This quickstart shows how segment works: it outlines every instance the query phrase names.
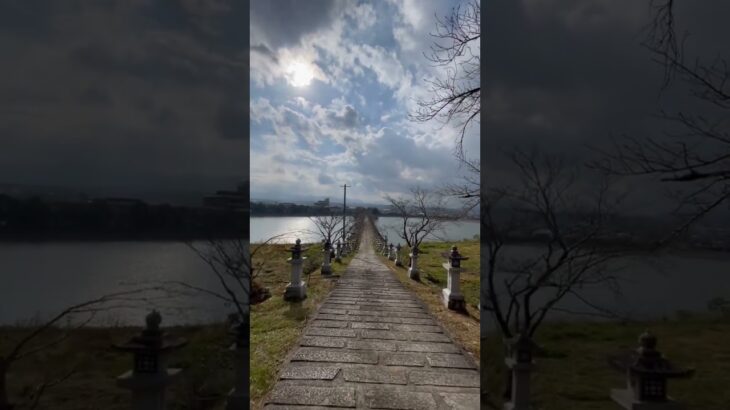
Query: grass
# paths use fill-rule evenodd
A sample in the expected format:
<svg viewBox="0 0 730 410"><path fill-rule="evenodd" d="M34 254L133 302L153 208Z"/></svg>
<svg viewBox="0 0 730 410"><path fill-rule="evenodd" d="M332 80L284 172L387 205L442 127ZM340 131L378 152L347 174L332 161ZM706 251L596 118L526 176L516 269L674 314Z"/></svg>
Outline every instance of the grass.
<svg viewBox="0 0 730 410"><path fill-rule="evenodd" d="M535 407L545 410L574 409L597 410L614 410L619 407L609 399L610 388L625 388L625 375L611 367L607 361L607 356L626 349L634 349L638 346L637 339L644 330L649 329L658 337L658 350L674 363L682 367L692 367L697 370L693 378L669 381L669 395L687 405L688 409L717 410L727 409L730 402L730 393L727 376L730 372L730 320L707 315L685 315L671 320L654 322L618 323L547 323L538 332L535 339L545 351L544 357L537 357L532 389ZM504 388L506 369L503 362L504 354L501 338L495 334L491 334L483 341L485 358L482 362L482 377L486 377L491 402L501 409L501 395Z"/></svg>
<svg viewBox="0 0 730 410"><path fill-rule="evenodd" d="M419 282L413 280L408 277L407 266L397 267L385 257L381 256L386 265L394 272L399 280L422 300L429 310L446 329L456 341L477 359L481 357L480 340L480 313L477 308L480 292L480 281L479 277L480 267L480 245L478 240L465 240L451 243L437 242L421 243L418 265L421 278ZM462 255L470 258L461 263L460 285L467 304L467 313L463 314L448 310L443 304L441 297L442 289L446 287L447 281L447 274L442 264L448 260L441 253L449 251L452 245L456 245ZM407 256L410 251L408 247L401 249L404 266L407 262Z"/></svg>
<svg viewBox="0 0 730 410"><path fill-rule="evenodd" d="M66 373L73 365L77 371L61 384L47 390L39 404L38 409L76 410L81 409L129 409L130 392L116 386L116 377L132 368L132 355L112 349L111 344L124 342L139 334L142 329L138 327L111 327L101 328L87 327L73 330L62 343L13 364L8 381L11 402L22 404L28 402L36 387L44 380L53 380ZM258 280L263 285L269 287L272 297L251 308L251 395L254 408L260 407L263 399L275 382L279 367L298 338L309 316L334 286L334 281L323 279L320 275L321 252L317 244L304 253L309 258L304 268L310 272L304 279L307 283L307 300L298 304L284 302L282 296L290 275L290 265L285 261L289 256L285 250L289 245L267 245L256 254L253 263L267 261ZM233 357L228 348L232 342L227 322L202 326L184 326L164 328L169 334L186 338L189 343L171 356L168 365L184 369L181 378L169 388L168 400L170 409L221 409L228 393L233 385ZM8 352L13 344L33 329L29 327L0 326L0 354ZM342 274L352 256L332 265L334 275ZM51 329L45 340L51 340L60 335L63 329Z"/></svg>
<svg viewBox="0 0 730 410"><path fill-rule="evenodd" d="M286 260L288 256L285 250L291 245L268 245L256 253L253 261L254 265L261 261L268 261L258 279L260 283L271 290L272 297L262 303L252 306L251 311L251 365L250 390L253 409L262 408L264 399L275 383L279 369L287 354L295 345L308 319L334 286L335 282L321 276L319 268L322 259L320 244L310 245L304 254L308 259L305 265L304 280L307 284L307 298L301 303L285 302L282 296L290 278L291 267ZM353 253L339 263L332 261L333 275L343 274L352 257Z"/></svg>
<svg viewBox="0 0 730 410"><path fill-rule="evenodd" d="M110 345L127 341L130 337L138 335L142 328L128 327L110 328L83 328L72 331L69 337L60 344L17 362L11 368L8 381L11 401L19 405L27 403L38 385L45 380L53 380L68 372L72 367L76 369L75 373L61 384L46 390L39 404L38 409L129 409L131 396L129 392L116 386L116 377L132 368L132 354L112 350ZM181 378L171 386L169 395L170 409L208 409L221 404L233 383L232 358L226 348L231 343L227 325L222 323L217 325L174 327L164 329L170 334L187 338L190 344L170 356L169 367L184 368ZM0 332L0 352L7 352L12 344L29 332L29 328L11 327L1 327ZM48 340L61 335L62 329L49 330Z"/></svg>

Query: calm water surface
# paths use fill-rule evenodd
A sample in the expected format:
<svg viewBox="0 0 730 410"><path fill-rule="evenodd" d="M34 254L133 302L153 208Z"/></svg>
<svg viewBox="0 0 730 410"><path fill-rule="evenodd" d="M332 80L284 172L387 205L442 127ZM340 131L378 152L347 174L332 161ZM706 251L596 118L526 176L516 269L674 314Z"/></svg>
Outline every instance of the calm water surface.
<svg viewBox="0 0 730 410"><path fill-rule="evenodd" d="M730 254L720 252L694 251L651 255L641 254L629 255L610 264L607 269L618 278L619 290L618 294L602 286L588 287L580 290L580 295L591 302L620 316L635 319L671 318L679 311L707 311L707 303L714 297L730 297ZM587 319L594 320L606 320L599 317L584 315L588 313L596 313L577 298L567 295L557 306L568 311L582 313L578 315L564 312L553 312L547 318L565 320ZM542 249L529 245L509 246L506 251L503 266L503 272L497 275L497 281L501 281L508 276L510 261L535 257ZM492 321L487 317L486 323L490 326ZM482 249L482 253L486 255L486 249Z"/></svg>
<svg viewBox="0 0 730 410"><path fill-rule="evenodd" d="M303 242L316 242L320 240L314 224L310 218L306 217L251 217L250 232L252 242L262 242L276 235L284 235L281 240L287 242L292 242L299 237ZM479 233L479 221L464 221L462 222L446 222L443 229L426 238L427 241L453 240L471 239ZM405 241L398 238L396 228L400 220L396 217L382 217L377 219L376 223L381 232L388 235L389 241L396 243Z"/></svg>
<svg viewBox="0 0 730 410"><path fill-rule="evenodd" d="M0 324L11 324L31 320L36 317L44 318L68 306L96 298L109 293L128 290L133 286L149 285L150 281L176 280L216 290L220 287L207 266L184 243L172 242L52 242L48 243L0 243L0 260L2 264L2 285L0 289ZM155 305L162 311L165 325L181 323L199 323L224 320L229 310L220 302L209 297L177 296ZM147 309L152 309L152 304L140 309L123 308L97 314L95 323L104 325L142 323ZM140 302L127 302L134 305L139 306Z"/></svg>
<svg viewBox="0 0 730 410"><path fill-rule="evenodd" d="M0 291L0 324L11 324L48 316L69 305L128 288L123 285L130 282L141 284L163 280L177 280L218 291L220 286L208 267L185 244L178 242L52 242L48 243L0 243L0 266L2 277ZM620 313L637 318L670 316L680 310L706 311L707 302L714 297L730 297L730 253L696 252L655 256L637 255L628 257L612 266L620 278L622 294L615 295L603 288L586 289L583 293L593 301ZM201 323L223 320L232 309L214 298L199 296L177 296L157 305L162 309L164 324ZM317 240L315 236L303 237L312 227L308 218L251 218L251 239L261 240L274 234L297 231L305 242ZM147 305L141 309L122 308L98 315L97 324L141 324L145 313L151 306ZM478 232L478 222L467 222L447 227L444 236L451 240L470 238ZM534 256L538 250L533 246L512 246L508 253L509 258L518 259ZM572 310L585 310L577 300L566 299L561 307ZM383 229L396 222L396 218L380 218L378 225ZM390 232L389 239L396 238L395 232Z"/></svg>

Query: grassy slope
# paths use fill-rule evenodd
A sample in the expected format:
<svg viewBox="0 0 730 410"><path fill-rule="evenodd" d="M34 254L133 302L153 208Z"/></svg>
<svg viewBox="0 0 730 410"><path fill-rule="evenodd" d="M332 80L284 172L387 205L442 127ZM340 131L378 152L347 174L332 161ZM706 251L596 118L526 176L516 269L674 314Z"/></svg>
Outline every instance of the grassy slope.
<svg viewBox="0 0 730 410"><path fill-rule="evenodd" d="M26 402L37 386L45 379L52 380L58 378L74 366L77 372L63 383L46 391L38 409L129 409L130 393L116 386L115 378L132 367L132 354L118 352L110 348L112 343L121 343L138 334L142 328L121 327L116 328L88 328L76 330L62 343L37 355L19 361L11 369L9 381L11 400L19 404ZM208 408L208 404L220 403L232 384L231 359L229 352L224 348L231 343L226 324L195 327L175 327L165 329L170 334L187 338L189 345L172 355L169 363L170 367L180 367L184 369L182 377L171 389L170 400L172 409ZM29 331L23 328L2 327L0 331L0 351L7 352L12 341L20 338ZM193 395L194 390L211 400L201 400ZM49 338L60 335L60 329L49 332Z"/></svg>
<svg viewBox="0 0 730 410"><path fill-rule="evenodd" d="M258 281L272 291L272 297L260 304L253 306L251 310L251 368L250 389L253 408L260 408L266 395L273 386L280 366L288 353L293 347L308 319L334 286L335 281L322 279L318 266L321 262L321 251L319 245L311 245L305 253L309 264L316 264L317 268L303 279L307 284L307 298L301 303L285 302L282 297L286 286L289 282L291 267L286 261L288 255L284 250L291 245L269 245L254 256L254 265L263 260L268 261ZM343 273L352 256L348 256L340 263L332 262L333 271L335 275Z"/></svg>
<svg viewBox="0 0 730 410"><path fill-rule="evenodd" d="M76 330L62 343L38 355L23 360L14 365L8 381L12 400L17 403L25 402L36 387L45 378L56 379L74 364L79 367L77 373L60 385L47 391L39 407L66 410L86 408L125 409L129 407L130 393L115 386L115 378L132 367L132 355L111 350L111 344L123 342L140 333L141 328L120 327L116 328L87 328ZM284 245L269 245L255 256L254 263L258 263L263 257L268 259L259 282L270 288L272 295L268 300L252 308L251 321L251 394L254 403L260 405L261 400L273 385L279 366L296 341L307 319L333 286L335 282L322 279L318 267L306 278L308 299L296 306L283 301L282 295L289 280L290 270ZM195 409L218 408L223 404L223 399L233 385L232 358L228 348L232 341L227 324L175 327L164 329L170 334L187 338L190 343L171 357L169 366L185 368L182 378L172 387L169 396L173 409ZM29 332L26 328L0 327L0 352L7 352L13 342ZM316 266L322 261L317 248L311 248L305 254ZM334 274L343 273L350 258L345 258L341 264L333 263ZM55 330L47 338L60 334L60 330Z"/></svg>
<svg viewBox="0 0 730 410"><path fill-rule="evenodd" d="M384 257L381 258L396 274L397 278L416 294L426 305L430 311L456 340L460 344L478 360L480 356L479 323L480 314L476 306L479 302L479 291L480 285L479 276L480 250L479 241L473 240L466 240L452 243L435 242L422 244L421 249L423 253L419 256L418 265L421 272L421 281L417 282L408 278L407 267L395 267L393 262ZM441 290L446 287L447 279L446 271L442 265L446 260L441 254L450 250L452 245L456 245L463 256L468 256L468 260L462 262L462 268L460 280L461 288L466 300L468 316L448 310L441 301ZM408 248L401 249L404 266L407 262Z"/></svg>
<svg viewBox="0 0 730 410"><path fill-rule="evenodd" d="M659 342L658 349L676 365L696 368L695 377L684 380L669 380L669 392L672 397L687 404L689 409L706 410L726 410L730 401L730 393L727 376L730 372L730 321L694 316L662 322L621 324L613 323L547 323L537 336L538 343L546 350L546 357L536 357L536 369L533 378L533 396L538 407L544 410L576 409L595 410L614 410L619 407L609 399L610 388L625 388L625 376L608 365L607 356L622 350L636 348L638 336L647 328L657 335ZM504 389L505 375L502 344L498 336L489 335L485 342L484 351L486 357L499 359L483 361L483 377L487 378L488 389L492 401L501 407L501 393Z"/></svg>

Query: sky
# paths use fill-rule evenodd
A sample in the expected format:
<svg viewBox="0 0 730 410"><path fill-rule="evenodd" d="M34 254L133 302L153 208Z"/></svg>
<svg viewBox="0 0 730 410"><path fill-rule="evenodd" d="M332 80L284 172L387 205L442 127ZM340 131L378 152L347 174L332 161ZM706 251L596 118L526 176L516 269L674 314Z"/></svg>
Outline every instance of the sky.
<svg viewBox="0 0 730 410"><path fill-rule="evenodd" d="M247 112L248 10L244 1L161 0L157 1L129 0L86 1L11 0L0 2L0 49L3 63L0 68L0 184L23 184L46 185L117 196L125 195L173 202L182 198L199 204L201 197L220 189L232 189L248 175L248 156Z"/></svg>
<svg viewBox="0 0 730 410"><path fill-rule="evenodd" d="M252 197L290 198L300 196L340 200L342 183L349 184L348 198L380 202L384 194L406 192L412 185L439 186L460 173L452 152L457 131L439 123L415 123L407 120L416 98L428 96L425 80L440 74L421 54L430 44L436 15L445 16L457 2L442 0L322 1L252 1L250 12L240 0L122 0L92 1L10 0L0 4L0 182L101 189L108 194L146 197L154 193L170 198L185 192L194 200L215 190L232 188L250 173ZM485 48L487 52L481 83L484 109L482 122L468 131L467 151L474 154L482 147L482 175L489 180L508 180L514 173L505 162L502 149L519 144L559 153L580 167L593 153L589 146L606 144L611 136L659 136L672 127L653 117L660 109L704 111L679 83L660 94L662 71L641 44L641 30L650 20L649 0L492 0L483 4ZM677 2L678 31L691 33L685 44L690 56L726 55L730 28L723 19L730 13L730 1L699 2L686 0ZM648 213L669 202L663 198L668 187L652 179L621 182L634 193L636 208ZM252 121L249 136L246 112Z"/></svg>
<svg viewBox="0 0 730 410"><path fill-rule="evenodd" d="M411 187L436 189L449 182L458 181L463 172L453 155L458 133L456 126L435 121L424 123L409 121L408 114L416 111L416 99L429 97L426 80L444 75L443 68L435 67L423 55L435 41L430 35L436 28L436 16L445 17L460 2L437 0L422 1L408 0L395 1L317 0L303 2L292 0L252 1L250 34L251 154L251 198L290 200L302 197L341 199L342 185L348 183L348 198L382 204L384 195L406 195ZM467 130L466 148L478 157L479 145L479 127L476 123ZM479 53L478 44L474 44L473 52Z"/></svg>
<svg viewBox="0 0 730 410"><path fill-rule="evenodd" d="M663 133L677 131L672 125L655 117L662 109L672 113L680 109L722 119L707 105L699 104L682 84L677 82L661 93L663 70L641 44L644 37L642 31L651 20L650 2L645 0L493 0L483 4L486 59L482 78L483 112L482 124L484 153L481 159L483 177L489 182L509 180L515 174L501 153L513 147L536 148L544 152L562 156L581 170L584 175L590 173L583 164L596 156L595 148L606 148L613 137L619 138L623 136L664 138ZM676 13L677 34L689 33L684 46L690 61L696 57L711 58L718 54L728 57L727 42L730 37L730 27L725 20L730 11L730 2L702 2L677 0ZM625 179L616 182L621 191L628 194L625 212L648 214L670 210L675 201L666 198L667 190L675 190L679 186L659 182L658 177Z"/></svg>

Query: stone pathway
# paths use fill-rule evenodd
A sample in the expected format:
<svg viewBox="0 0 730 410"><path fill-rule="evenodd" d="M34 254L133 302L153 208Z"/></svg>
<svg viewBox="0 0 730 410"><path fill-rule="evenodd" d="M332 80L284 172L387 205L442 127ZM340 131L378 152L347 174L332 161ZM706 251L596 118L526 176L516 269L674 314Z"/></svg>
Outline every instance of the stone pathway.
<svg viewBox="0 0 730 410"><path fill-rule="evenodd" d="M361 409L411 409L416 410L479 409L479 394L480 376L473 359L454 344L413 293L403 286L393 274L378 258L373 249L373 233L369 223L365 223L359 252L353 259L346 272L305 329L297 347L291 353L267 402L265 410L301 410L354 408Z"/></svg>

